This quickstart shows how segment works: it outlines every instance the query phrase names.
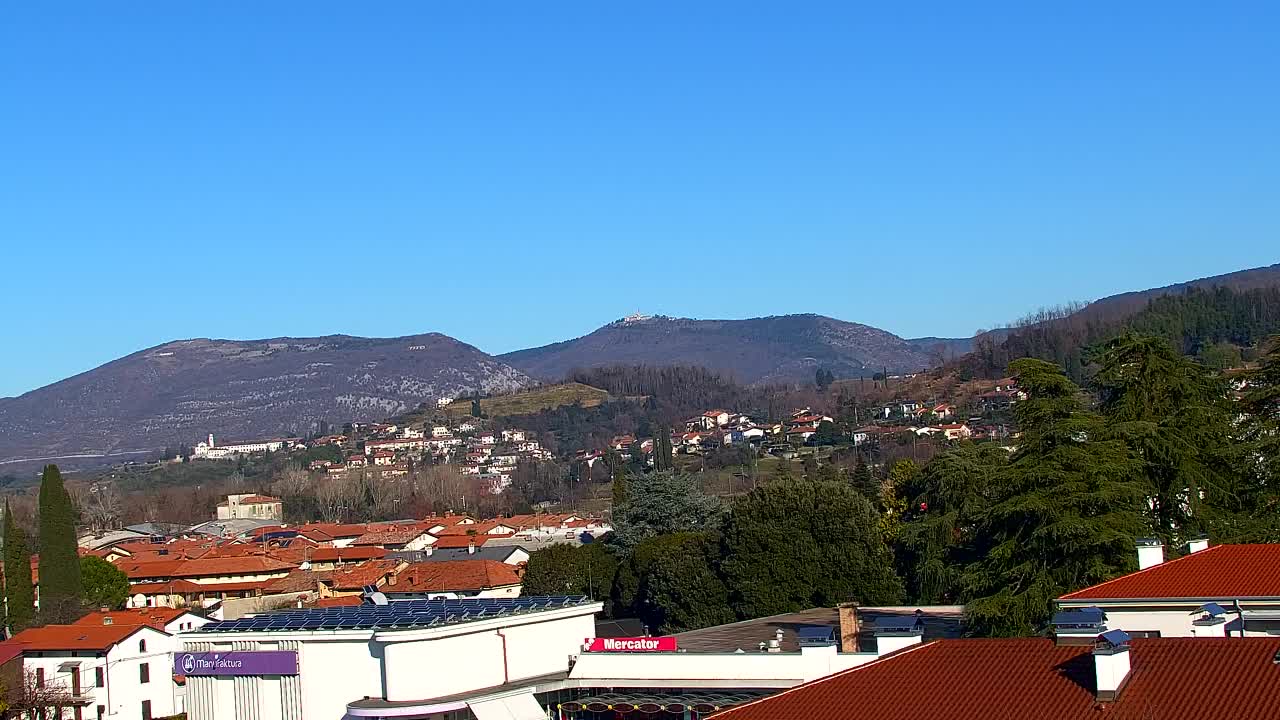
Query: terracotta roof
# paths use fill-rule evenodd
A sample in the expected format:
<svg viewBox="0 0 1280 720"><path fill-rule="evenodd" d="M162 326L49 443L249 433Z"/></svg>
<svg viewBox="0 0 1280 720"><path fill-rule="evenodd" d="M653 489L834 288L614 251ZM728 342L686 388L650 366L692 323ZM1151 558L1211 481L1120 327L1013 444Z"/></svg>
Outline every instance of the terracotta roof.
<svg viewBox="0 0 1280 720"><path fill-rule="evenodd" d="M263 556L256 555L244 557L231 557L203 558L186 561L173 572L172 577L181 578L233 575L253 575L280 572L295 568L294 564Z"/></svg>
<svg viewBox="0 0 1280 720"><path fill-rule="evenodd" d="M465 536L473 532L478 535L486 534L500 527L509 527L515 529L518 527L508 520L483 520L471 524L463 525L457 525L446 527L435 534L441 537L458 535Z"/></svg>
<svg viewBox="0 0 1280 720"><path fill-rule="evenodd" d="M186 580L171 580L164 582L156 582L138 583L130 585L129 592L130 596L139 594L148 595L175 594L190 594L200 592L206 587Z"/></svg>
<svg viewBox="0 0 1280 720"><path fill-rule="evenodd" d="M371 559L379 559L385 557L387 551L383 548L375 546L360 546L356 547L336 548L317 548L309 553L312 562L353 562Z"/></svg>
<svg viewBox="0 0 1280 720"><path fill-rule="evenodd" d="M317 591L319 580L323 577L327 578L329 574L300 570L295 570L287 576L268 581L264 587L264 593L269 594L275 594ZM221 586L212 585L213 589Z"/></svg>
<svg viewBox="0 0 1280 720"><path fill-rule="evenodd" d="M352 543L353 546L383 546L388 544L403 545L426 533L426 529L416 526L410 526L369 531L356 538Z"/></svg>
<svg viewBox="0 0 1280 720"><path fill-rule="evenodd" d="M512 566L493 560L460 560L418 563L411 565L398 574L395 592L429 592L476 591L521 584L521 579Z"/></svg>
<svg viewBox="0 0 1280 720"><path fill-rule="evenodd" d="M12 660L21 656L23 648L24 647L11 641L0 642L0 665L6 664Z"/></svg>
<svg viewBox="0 0 1280 720"><path fill-rule="evenodd" d="M345 566L340 569L332 571L327 582L334 590L358 590L367 585L375 585L389 575L394 573L401 563L393 560L372 560L353 566Z"/></svg>
<svg viewBox="0 0 1280 720"><path fill-rule="evenodd" d="M1280 598L1280 544L1248 544L1244 545L1218 545L1161 564L1065 595L1061 600L1152 598Z"/></svg>
<svg viewBox="0 0 1280 720"><path fill-rule="evenodd" d="M146 607L103 612L97 611L88 614L76 621L74 625L103 626L109 625L104 621L110 617L110 625L147 625L163 632L166 624L187 613L185 609L159 607Z"/></svg>
<svg viewBox="0 0 1280 720"><path fill-rule="evenodd" d="M116 567L125 573L130 580L149 578L167 578L174 577L175 572L188 561L184 559L174 559L147 561L139 561L132 558L117 560Z"/></svg>
<svg viewBox="0 0 1280 720"><path fill-rule="evenodd" d="M324 535L323 539L346 538L358 537L366 532L366 525L360 524L315 523L297 527L300 535L311 537L318 535Z"/></svg>
<svg viewBox="0 0 1280 720"><path fill-rule="evenodd" d="M239 500L239 504L268 504L281 503L282 501L278 498L260 495L250 495Z"/></svg>
<svg viewBox="0 0 1280 720"><path fill-rule="evenodd" d="M1051 640L1038 638L942 640L910 648L863 665L718 714L716 720L1027 720L1149 720L1248 720L1280 717L1280 668L1272 661L1280 647L1280 638L1153 638L1132 640L1130 676L1114 702L1100 703L1096 699L1091 646L1055 646Z"/></svg>
<svg viewBox="0 0 1280 720"><path fill-rule="evenodd" d="M51 625L25 630L15 635L11 641L23 645L24 651L64 650L93 650L104 651L139 631L146 626L136 625Z"/></svg>
<svg viewBox="0 0 1280 720"><path fill-rule="evenodd" d="M492 539L502 537L511 537L511 534L492 535L480 534L475 536L465 535L441 535L434 544L433 547L438 548L467 548L472 542L478 547L484 545L485 542Z"/></svg>

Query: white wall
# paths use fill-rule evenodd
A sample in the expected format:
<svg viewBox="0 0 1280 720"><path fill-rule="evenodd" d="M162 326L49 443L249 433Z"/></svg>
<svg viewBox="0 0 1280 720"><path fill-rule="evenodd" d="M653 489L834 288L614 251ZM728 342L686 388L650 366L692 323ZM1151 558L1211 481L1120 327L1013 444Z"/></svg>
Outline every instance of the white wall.
<svg viewBox="0 0 1280 720"><path fill-rule="evenodd" d="M107 718L128 718L132 720L141 717L141 702L150 699L153 717L163 717L175 714L181 709L174 704L179 691L173 680L173 652L176 646L176 638L146 627L110 649L105 657L72 656L70 651L58 652L46 651L39 657L23 656L24 669L33 671L43 667L46 686L62 686L69 692L72 686L72 672L59 672L58 667L67 662L80 662L81 696L89 696L92 700L83 712L83 717L89 720L97 717L97 705L104 706ZM95 669L99 667L104 668L104 687L95 687ZM139 667L144 663L150 664L148 683L141 683ZM146 652L139 651L138 641L146 639Z"/></svg>
<svg viewBox="0 0 1280 720"><path fill-rule="evenodd" d="M759 683L764 687L787 687L812 680L875 660L878 656L874 653L839 653L832 647L806 649L802 652L774 653L761 652L729 653L581 653L569 677L577 680L600 681L602 686L646 687L646 682L662 685L675 681L693 683L713 679L718 687L732 687L735 683Z"/></svg>

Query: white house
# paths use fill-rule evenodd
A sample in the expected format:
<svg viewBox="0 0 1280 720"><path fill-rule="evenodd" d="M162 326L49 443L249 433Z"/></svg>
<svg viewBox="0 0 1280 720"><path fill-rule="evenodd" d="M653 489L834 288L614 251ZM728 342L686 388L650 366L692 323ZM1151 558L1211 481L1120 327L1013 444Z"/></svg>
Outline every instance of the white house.
<svg viewBox="0 0 1280 720"><path fill-rule="evenodd" d="M282 501L278 498L251 493L227 495L227 500L217 505L217 520L241 519L264 520L274 520L278 521L283 518L282 507Z"/></svg>
<svg viewBox="0 0 1280 720"><path fill-rule="evenodd" d="M184 694L173 675L173 653L177 644L175 637L147 625L112 625L52 625L29 629L17 634L12 641L22 646L24 672L33 678L37 687L62 689L74 702L74 716L80 718L144 720L174 715L184 711Z"/></svg>
<svg viewBox="0 0 1280 720"><path fill-rule="evenodd" d="M1190 542L1187 555L1165 562L1163 546L1155 539L1138 540L1139 571L1062 596L1055 602L1061 611L1097 608L1105 614L1103 621L1108 630L1122 630L1136 637L1263 636L1280 634L1280 544L1209 545L1205 538Z"/></svg>

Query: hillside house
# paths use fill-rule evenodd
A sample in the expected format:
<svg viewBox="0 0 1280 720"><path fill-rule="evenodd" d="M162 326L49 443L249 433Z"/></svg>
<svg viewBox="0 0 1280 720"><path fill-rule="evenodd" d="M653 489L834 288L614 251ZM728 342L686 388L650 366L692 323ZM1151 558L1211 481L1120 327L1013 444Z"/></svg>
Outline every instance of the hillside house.
<svg viewBox="0 0 1280 720"><path fill-rule="evenodd" d="M279 498L255 494L234 494L227 496L227 500L217 504L216 516L218 520L242 519L263 520L279 520L283 519L282 502Z"/></svg>

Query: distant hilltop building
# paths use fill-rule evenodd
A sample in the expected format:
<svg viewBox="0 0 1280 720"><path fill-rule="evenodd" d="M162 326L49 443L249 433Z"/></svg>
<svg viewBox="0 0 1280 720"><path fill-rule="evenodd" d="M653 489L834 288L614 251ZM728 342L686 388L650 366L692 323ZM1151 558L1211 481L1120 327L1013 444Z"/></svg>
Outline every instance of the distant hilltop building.
<svg viewBox="0 0 1280 720"><path fill-rule="evenodd" d="M648 315L637 312L628 315L621 319L619 322L623 324L629 324L647 321L653 319L654 315Z"/></svg>
<svg viewBox="0 0 1280 720"><path fill-rule="evenodd" d="M274 452L294 445L296 441L291 439L275 439L215 445L214 434L210 433L205 440L196 445L193 452L195 458L215 460L220 459L230 459L240 455Z"/></svg>
<svg viewBox="0 0 1280 720"><path fill-rule="evenodd" d="M227 501L217 504L217 520L241 519L282 521L282 501L278 498L255 494L233 494L227 496Z"/></svg>

